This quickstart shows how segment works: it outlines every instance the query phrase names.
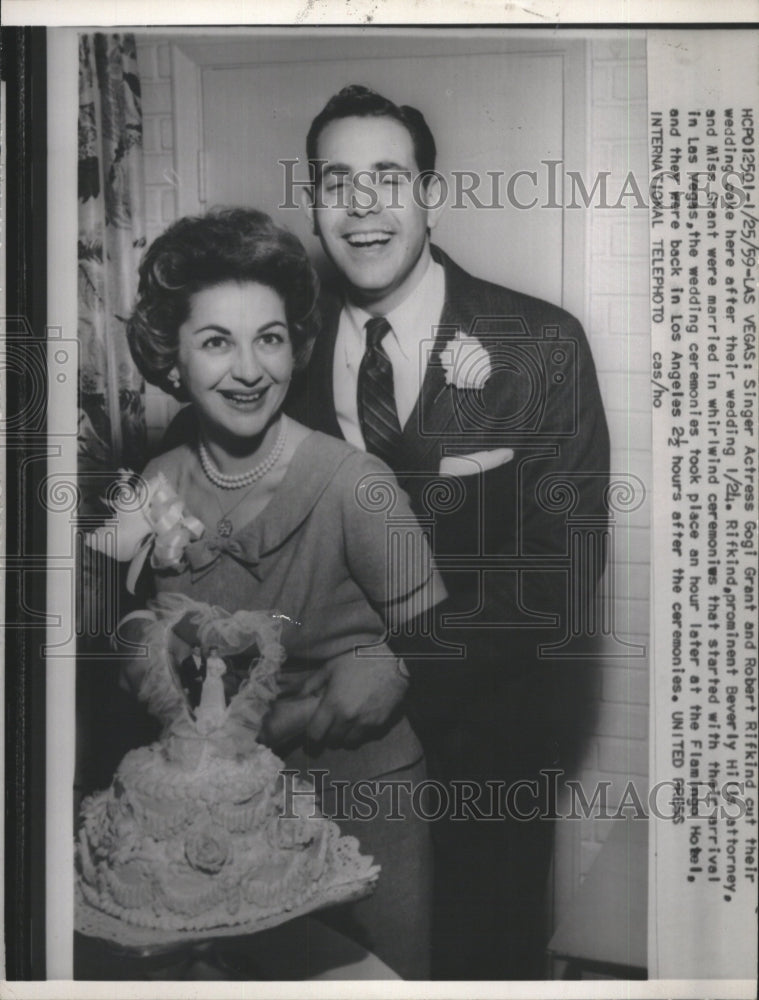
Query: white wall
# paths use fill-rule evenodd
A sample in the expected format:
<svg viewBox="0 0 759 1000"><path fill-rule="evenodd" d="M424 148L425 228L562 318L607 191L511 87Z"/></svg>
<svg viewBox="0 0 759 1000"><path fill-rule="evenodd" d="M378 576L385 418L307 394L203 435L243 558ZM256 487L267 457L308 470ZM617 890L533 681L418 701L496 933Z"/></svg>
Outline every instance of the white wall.
<svg viewBox="0 0 759 1000"><path fill-rule="evenodd" d="M649 381L648 216L646 211L632 208L631 198L626 212L596 208L590 213L589 266L589 329L611 436L613 473L633 473L648 487L651 482L651 427ZM648 174L645 40L593 41L590 48L589 176L611 169L609 189L617 195L624 177L632 170L645 194ZM635 780L644 800L648 767L648 658L612 659L602 665L597 720L581 777L590 788L596 780L611 780L614 785L609 802L614 802L629 779ZM649 630L649 523L650 501L648 497L639 509L626 517L617 535L614 564L617 586L616 619L619 636L647 646ZM580 875L587 873L608 830L609 822L586 823L581 841Z"/></svg>

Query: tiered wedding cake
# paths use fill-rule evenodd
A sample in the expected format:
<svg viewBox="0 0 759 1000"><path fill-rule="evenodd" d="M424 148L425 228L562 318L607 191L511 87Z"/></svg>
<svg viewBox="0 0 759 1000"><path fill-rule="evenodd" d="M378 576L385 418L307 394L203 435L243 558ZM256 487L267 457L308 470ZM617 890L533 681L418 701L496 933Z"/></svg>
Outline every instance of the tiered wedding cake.
<svg viewBox="0 0 759 1000"><path fill-rule="evenodd" d="M166 726L160 742L129 752L120 764L111 787L84 800L76 850L80 908L87 910L86 928L92 933L94 913L101 912L131 925L168 931L203 931L229 927L270 925L290 915L367 893L376 880L379 869L360 853L355 838L341 836L337 825L321 816L312 791L301 780L282 777L283 762L256 741L262 719L277 690L274 677L283 658L277 617L260 611L230 614L175 594L160 596L140 618L147 665L139 695ZM251 667L214 729L200 723L181 685L176 665L189 636L206 647L216 646L221 656L250 657Z"/></svg>

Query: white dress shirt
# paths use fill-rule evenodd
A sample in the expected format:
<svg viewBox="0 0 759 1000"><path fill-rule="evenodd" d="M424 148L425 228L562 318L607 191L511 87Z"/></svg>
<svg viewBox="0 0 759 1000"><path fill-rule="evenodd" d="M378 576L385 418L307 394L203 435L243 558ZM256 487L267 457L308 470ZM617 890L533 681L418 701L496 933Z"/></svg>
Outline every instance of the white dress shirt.
<svg viewBox="0 0 759 1000"><path fill-rule="evenodd" d="M435 336L435 327L439 325L443 310L445 294L444 267L430 259L428 267L419 283L405 300L385 316L392 329L381 343L392 365L396 408L401 429L405 425L417 401ZM357 389L359 369L365 351L366 337L365 324L373 315L348 302L340 314L335 347L333 371L333 392L337 418L345 439L365 451L365 445L358 418Z"/></svg>

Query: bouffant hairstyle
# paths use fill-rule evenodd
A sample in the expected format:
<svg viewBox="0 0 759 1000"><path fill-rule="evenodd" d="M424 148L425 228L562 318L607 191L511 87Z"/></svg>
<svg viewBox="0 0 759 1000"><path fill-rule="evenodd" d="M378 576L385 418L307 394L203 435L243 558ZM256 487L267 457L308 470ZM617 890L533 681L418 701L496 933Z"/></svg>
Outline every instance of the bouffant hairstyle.
<svg viewBox="0 0 759 1000"><path fill-rule="evenodd" d="M330 122L349 117L387 117L399 122L409 133L412 141L416 162L421 173L426 174L434 172L436 159L436 147L433 135L422 113L414 107L406 105L399 106L366 86L354 84L345 87L330 99L322 110L313 120L308 133L306 143L307 157L313 173L312 178L318 180L318 140L321 133Z"/></svg>
<svg viewBox="0 0 759 1000"><path fill-rule="evenodd" d="M127 324L127 337L134 361L146 380L184 402L188 398L182 386L174 386L168 376L177 361L179 328L188 318L192 294L226 282L256 282L274 289L283 300L297 369L304 366L308 358L316 325L315 305L319 282L303 246L296 236L274 224L267 214L251 209L231 208L215 210L199 217L185 217L174 223L151 244L140 263L137 302Z"/></svg>

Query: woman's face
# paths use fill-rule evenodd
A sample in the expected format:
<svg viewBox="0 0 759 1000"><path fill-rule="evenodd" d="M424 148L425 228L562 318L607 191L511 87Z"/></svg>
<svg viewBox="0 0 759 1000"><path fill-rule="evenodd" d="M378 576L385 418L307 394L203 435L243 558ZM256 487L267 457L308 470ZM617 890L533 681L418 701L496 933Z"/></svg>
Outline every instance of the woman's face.
<svg viewBox="0 0 759 1000"><path fill-rule="evenodd" d="M256 438L265 431L282 406L293 371L293 352L282 298L274 289L256 282L241 283L230 281L201 290L191 296L189 316L179 329L177 371L188 394L198 413L202 427L211 440L220 442Z"/></svg>

